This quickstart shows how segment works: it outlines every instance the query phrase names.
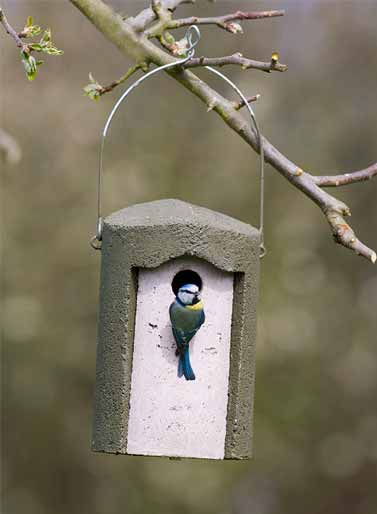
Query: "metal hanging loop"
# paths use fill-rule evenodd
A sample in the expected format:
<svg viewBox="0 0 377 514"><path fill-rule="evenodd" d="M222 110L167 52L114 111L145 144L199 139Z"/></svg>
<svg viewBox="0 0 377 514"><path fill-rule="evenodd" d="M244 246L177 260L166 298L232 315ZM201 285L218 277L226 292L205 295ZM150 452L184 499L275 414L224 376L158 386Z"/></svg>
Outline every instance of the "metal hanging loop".
<svg viewBox="0 0 377 514"><path fill-rule="evenodd" d="M228 84L229 84L242 100L249 113L254 128L257 135L260 157L260 217L259 221L260 241L260 258L263 258L266 254L266 249L264 243L264 184L265 180L264 173L264 150L263 137L260 131L258 123L257 123L255 114L245 96L235 83L234 83L226 76L216 69L209 66L205 66L206 69L224 80Z"/></svg>
<svg viewBox="0 0 377 514"><path fill-rule="evenodd" d="M199 28L195 25L191 25L186 32L185 37L187 41L187 53L185 57L179 60L158 67L148 72L133 83L126 90L120 97L114 106L107 120L102 133L99 156L97 195L97 224L96 235L91 238L90 245L96 250L101 250L102 232L103 227L102 208L102 181L103 159L104 147L107 135L113 118L123 101L129 94L134 89L151 76L165 70L179 66L185 63L193 57L195 52L195 48L199 42L201 36ZM209 66L204 66L207 70L221 78L230 85L242 100L249 113L253 127L257 135L260 157L260 224L259 228L260 234L260 258L264 257L266 250L264 244L264 152L263 139L254 112L247 101L245 96L238 87L227 77L217 70Z"/></svg>
<svg viewBox="0 0 377 514"><path fill-rule="evenodd" d="M90 243L93 249L97 250L101 250L102 233L103 227L103 219L98 213L97 224L96 235L91 238Z"/></svg>

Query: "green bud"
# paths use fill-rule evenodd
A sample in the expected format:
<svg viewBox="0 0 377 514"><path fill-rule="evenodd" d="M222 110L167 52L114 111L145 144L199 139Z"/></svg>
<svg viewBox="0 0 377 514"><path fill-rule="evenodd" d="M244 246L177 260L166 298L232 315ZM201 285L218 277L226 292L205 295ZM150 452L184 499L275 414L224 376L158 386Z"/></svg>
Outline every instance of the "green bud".
<svg viewBox="0 0 377 514"><path fill-rule="evenodd" d="M29 48L34 51L42 51L42 46L40 44L36 43L33 43L29 45Z"/></svg>
<svg viewBox="0 0 377 514"><path fill-rule="evenodd" d="M36 59L32 56L29 55L27 58L23 57L22 60L27 76L27 77L29 81L33 81L35 79L37 72L37 63Z"/></svg>
<svg viewBox="0 0 377 514"><path fill-rule="evenodd" d="M64 53L63 51L56 48L57 47L49 46L44 46L46 47L42 47L42 51L45 53L49 55L61 55Z"/></svg>
<svg viewBox="0 0 377 514"><path fill-rule="evenodd" d="M41 40L41 44L43 42L47 43L51 41L51 29L46 29Z"/></svg>
<svg viewBox="0 0 377 514"><path fill-rule="evenodd" d="M97 83L91 83L89 84L83 88L84 94L84 95L89 97L90 99L95 101L99 100L102 87Z"/></svg>

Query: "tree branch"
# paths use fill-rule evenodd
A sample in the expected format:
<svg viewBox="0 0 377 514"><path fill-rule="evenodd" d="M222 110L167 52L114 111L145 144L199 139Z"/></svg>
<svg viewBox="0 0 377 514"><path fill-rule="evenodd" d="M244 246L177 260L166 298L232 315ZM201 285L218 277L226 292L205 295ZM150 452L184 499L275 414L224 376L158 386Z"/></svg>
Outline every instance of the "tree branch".
<svg viewBox="0 0 377 514"><path fill-rule="evenodd" d="M265 160L269 163L298 189L320 207L330 226L334 237L337 242L363 256L372 262L376 262L376 253L358 240L344 218L350 215L350 209L344 203L327 193L317 185L312 175L305 172L277 150L273 145L263 138L264 144ZM146 37L141 33L136 33L132 21L124 20L100 0L69 0L80 9L97 28L125 54L133 58L138 62L143 61L152 62L158 66L175 61L172 57L162 50L158 48ZM202 101L209 108L219 114L226 124L248 143L255 151L259 151L258 139L254 131L250 128L250 124L234 108L233 104L218 93L189 70L174 68L166 72Z"/></svg>
<svg viewBox="0 0 377 514"><path fill-rule="evenodd" d="M106 86L103 86L100 95L110 92L116 87L120 85L126 81L138 70L141 69L147 69L147 65L145 63L141 64L137 64L134 66L129 68L125 74L120 78L119 79L114 81L110 84Z"/></svg>
<svg viewBox="0 0 377 514"><path fill-rule="evenodd" d="M132 26L136 32L140 32L144 30L147 26L158 18L158 16L153 8L149 7L140 12L137 16L129 19ZM162 8L173 13L180 4L193 4L196 0L162 0L161 3Z"/></svg>
<svg viewBox="0 0 377 514"><path fill-rule="evenodd" d="M365 169L353 172L337 175L331 176L313 176L313 179L316 184L321 187L335 187L342 186L364 181L370 180L377 175L377 163L375 163Z"/></svg>
<svg viewBox="0 0 377 514"><path fill-rule="evenodd" d="M90 83L83 88L84 94L93 100L97 100L103 95L114 90L118 86L127 81L137 70L142 69L143 71L147 71L149 65L145 62L142 62L130 67L124 75L118 79L106 86L102 86L98 81L96 81L91 73L89 75Z"/></svg>
<svg viewBox="0 0 377 514"><path fill-rule="evenodd" d="M241 66L243 70L251 69L255 69L269 73L275 71L283 72L287 70L287 66L272 59L270 62L265 62L257 61L243 57L242 53L236 53L229 56L211 58L203 57L190 59L184 66L186 68L192 68L206 66L210 66L221 67L227 65L236 65Z"/></svg>
<svg viewBox="0 0 377 514"><path fill-rule="evenodd" d="M17 46L24 52L28 54L30 50L28 45L24 44L20 36L16 30L10 25L4 12L2 8L0 6L0 22L3 26L6 32L13 38L16 43Z"/></svg>
<svg viewBox="0 0 377 514"><path fill-rule="evenodd" d="M283 16L286 12L283 10L272 10L274 11L247 12L237 11L237 12L221 16L209 17L204 17L202 18L194 16L181 19L171 20L166 27L168 29L176 29L187 26L194 25L215 25L231 33L242 33L242 27L238 24L231 22L245 20L253 20L265 18L278 17Z"/></svg>
<svg viewBox="0 0 377 514"><path fill-rule="evenodd" d="M246 105L244 101L242 100L238 101L232 102L232 105L235 110L239 110ZM257 94L250 97L246 98L248 104L249 103L255 102L260 99L261 95L259 94Z"/></svg>

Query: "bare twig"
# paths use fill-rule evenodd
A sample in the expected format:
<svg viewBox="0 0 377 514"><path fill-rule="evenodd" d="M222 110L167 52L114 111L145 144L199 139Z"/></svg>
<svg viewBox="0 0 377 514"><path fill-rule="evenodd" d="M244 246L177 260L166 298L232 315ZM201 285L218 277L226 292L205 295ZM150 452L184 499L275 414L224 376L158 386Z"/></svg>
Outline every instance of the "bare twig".
<svg viewBox="0 0 377 514"><path fill-rule="evenodd" d="M352 250L358 254L370 260L373 264L376 263L377 257L376 253L359 240L357 238L352 228L348 225L344 219L344 217L335 210L329 209L325 214L332 230L334 239L338 243Z"/></svg>
<svg viewBox="0 0 377 514"><path fill-rule="evenodd" d="M316 184L321 187L335 187L342 186L364 181L370 180L377 175L377 163L372 164L372 165L365 169L353 172L337 175L331 176L313 176L313 179Z"/></svg>
<svg viewBox="0 0 377 514"><path fill-rule="evenodd" d="M232 105L235 110L239 110L243 107L245 106L245 102L242 100L241 100L237 102L232 102ZM256 94L256 95L246 98L248 104L249 103L255 102L260 99L261 95L260 94Z"/></svg>
<svg viewBox="0 0 377 514"><path fill-rule="evenodd" d="M127 81L136 71L140 69L146 72L149 67L149 62L143 61L129 68L123 76L106 86L101 85L93 76L90 72L89 77L91 82L83 88L84 94L93 100L97 100L106 93L111 92L117 87Z"/></svg>
<svg viewBox="0 0 377 514"><path fill-rule="evenodd" d="M128 20L132 25L133 29L137 32L143 31L147 26L158 18L155 11L152 7L147 8L142 11L136 16ZM161 0L161 4L162 8L173 13L177 7L181 4L193 4L196 0Z"/></svg>
<svg viewBox="0 0 377 514"><path fill-rule="evenodd" d="M28 54L30 50L28 45L24 44L20 36L16 30L10 25L4 12L2 8L0 6L0 22L3 26L7 33L13 38L16 43L17 46L24 52Z"/></svg>
<svg viewBox="0 0 377 514"><path fill-rule="evenodd" d="M175 40L173 39L175 38L171 38L169 33L165 31L163 34L159 35L156 36L157 40L158 40L162 47L169 51L172 55L178 55L179 53L179 47L176 43L175 41L170 43L171 39Z"/></svg>
<svg viewBox="0 0 377 514"><path fill-rule="evenodd" d="M250 69L257 69L268 73L275 71L283 72L287 70L287 66L271 59L270 62L257 61L243 57L242 53L236 53L229 56L211 58L203 57L190 59L184 66L186 68L192 68L204 66L210 66L221 67L227 65L236 65L241 66L241 68L245 70Z"/></svg>
<svg viewBox="0 0 377 514"><path fill-rule="evenodd" d="M169 23L172 17L172 11L171 11L165 7L161 0L152 0L151 8L155 16L158 21L154 25L152 29L150 29L150 33L147 37L152 37L163 38ZM167 48L169 47L163 45Z"/></svg>
<svg viewBox="0 0 377 514"><path fill-rule="evenodd" d="M263 137L265 161L269 163L293 185L319 206L326 218L336 241L366 258L372 263L376 263L376 253L357 239L352 229L345 221L345 217L350 215L350 210L347 205L322 189L316 182L316 178L301 169L281 153ZM126 55L130 56L138 62L142 59L160 66L175 61L172 57L152 43L151 40L135 31L134 20L123 21L112 9L101 0L69 0L81 10L96 27ZM185 70L181 68L169 69L167 73L198 98L209 108L217 113L227 125L249 144L255 151L259 152L259 142L256 134L251 128L249 123L235 110L234 105L189 70Z"/></svg>
<svg viewBox="0 0 377 514"><path fill-rule="evenodd" d="M176 29L187 26L194 25L216 25L221 28L226 30L231 33L242 33L242 28L239 24L233 23L234 21L249 20L254 20L282 16L285 14L285 10L272 10L274 11L247 12L237 11L237 12L221 16L209 17L204 17L202 18L194 16L181 19L171 20L166 28L171 29Z"/></svg>
<svg viewBox="0 0 377 514"><path fill-rule="evenodd" d="M116 87L128 80L137 70L142 69L145 71L149 68L148 67L147 63L139 63L141 64L137 64L134 66L129 68L125 74L120 78L119 79L112 82L112 83L107 86L103 86L101 91L100 94L101 96L106 93L110 92Z"/></svg>

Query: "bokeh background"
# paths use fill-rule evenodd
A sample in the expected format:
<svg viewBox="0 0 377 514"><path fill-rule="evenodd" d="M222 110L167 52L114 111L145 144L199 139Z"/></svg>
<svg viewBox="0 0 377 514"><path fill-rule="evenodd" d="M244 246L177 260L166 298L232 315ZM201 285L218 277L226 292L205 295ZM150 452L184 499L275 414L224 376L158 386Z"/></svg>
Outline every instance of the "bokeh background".
<svg viewBox="0 0 377 514"><path fill-rule="evenodd" d="M99 133L119 90L95 103L81 94L89 71L104 85L123 74L130 63L66 0L7 0L2 4L13 24L21 28L30 13L42 26L51 26L56 44L66 52L62 57L48 58L34 83L27 82L14 42L1 32L1 127L15 138L23 154L19 161L13 151L13 164L1 156L3 373L2 402L2 450L3 512L7 514L136 514L145 512L195 514L377 514L377 355L376 336L377 274L371 263L334 244L320 210L271 169L267 168L266 237L269 252L262 265L256 393L254 459L248 462L216 462L182 461L91 454L90 448L100 257L87 243L95 228L96 179ZM317 174L357 170L375 161L377 136L376 53L377 2L373 0L293 0L208 3L198 0L196 6L184 6L179 13L202 15L252 9L287 8L286 17L244 23L245 36L234 36L215 28L203 28L199 53L213 57L239 51L252 58L267 60L276 49L289 72L269 74L228 68L227 73L238 82L247 94L263 94L255 109L265 135L301 167ZM175 196L256 224L258 208L257 156L212 113L208 113L200 102L168 78L161 75L139 89L114 121L106 150L104 203L106 214L133 203ZM377 180L332 191L351 206L353 225L361 239L377 249ZM112 2L121 12L133 14L143 7L143 2ZM232 95L203 70L197 74Z"/></svg>

